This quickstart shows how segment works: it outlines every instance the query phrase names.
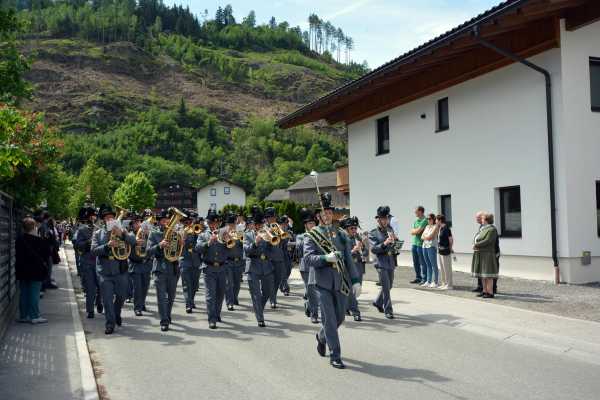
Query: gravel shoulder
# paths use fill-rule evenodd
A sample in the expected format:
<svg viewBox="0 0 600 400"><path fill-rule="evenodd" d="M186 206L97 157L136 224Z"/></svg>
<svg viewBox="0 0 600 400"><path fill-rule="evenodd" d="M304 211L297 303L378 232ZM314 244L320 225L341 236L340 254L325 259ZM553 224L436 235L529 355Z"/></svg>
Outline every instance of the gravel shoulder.
<svg viewBox="0 0 600 400"><path fill-rule="evenodd" d="M415 278L412 267L401 266L396 269L394 287L403 288L409 288L436 293L442 296L448 296L470 298L479 301L491 301L495 303L528 310L552 314L560 316L592 321L600 322L600 283L581 285L573 285L565 284L555 285L551 282L539 281L502 277L498 280L498 294L494 299L488 300L479 299L470 291L476 287L476 281L468 274L460 272L453 272L454 289L445 291L421 288L417 285L413 285L408 282ZM368 265L365 276L365 280L377 281L377 273L373 265Z"/></svg>

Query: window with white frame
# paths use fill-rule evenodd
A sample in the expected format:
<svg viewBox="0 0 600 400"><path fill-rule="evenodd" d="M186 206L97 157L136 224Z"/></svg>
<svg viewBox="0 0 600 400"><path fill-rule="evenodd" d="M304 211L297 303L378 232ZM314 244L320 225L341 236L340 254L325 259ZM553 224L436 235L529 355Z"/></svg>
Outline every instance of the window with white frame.
<svg viewBox="0 0 600 400"><path fill-rule="evenodd" d="M210 196L215 196L217 195L217 191L216 188L211 188L210 191Z"/></svg>
<svg viewBox="0 0 600 400"><path fill-rule="evenodd" d="M231 192L231 187L224 187L224 193L225 195L229 195Z"/></svg>

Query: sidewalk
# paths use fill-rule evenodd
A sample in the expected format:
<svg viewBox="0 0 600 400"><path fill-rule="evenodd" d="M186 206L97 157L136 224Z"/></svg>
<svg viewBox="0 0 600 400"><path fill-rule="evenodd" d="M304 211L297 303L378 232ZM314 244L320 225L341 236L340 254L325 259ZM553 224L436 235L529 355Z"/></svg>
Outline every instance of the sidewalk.
<svg viewBox="0 0 600 400"><path fill-rule="evenodd" d="M0 341L0 398L14 400L29 400L38 398L63 400L80 399L90 400L99 399L84 334L78 312L72 283L67 264L65 251L61 249L61 263L54 266L53 275L60 289L46 291L43 299L40 300L41 315L50 321L46 324L36 325L13 322L8 328L5 336Z"/></svg>
<svg viewBox="0 0 600 400"><path fill-rule="evenodd" d="M407 318L419 319L430 324L440 324L486 336L496 340L532 347L538 350L567 356L580 361L600 365L600 323L555 315L541 312L521 309L488 301L480 301L474 297L466 298L443 295L450 292L409 288L393 288L391 295L394 305L394 312L397 318ZM365 281L360 301L361 310L372 313L375 309L370 304L376 298L380 288L371 281Z"/></svg>

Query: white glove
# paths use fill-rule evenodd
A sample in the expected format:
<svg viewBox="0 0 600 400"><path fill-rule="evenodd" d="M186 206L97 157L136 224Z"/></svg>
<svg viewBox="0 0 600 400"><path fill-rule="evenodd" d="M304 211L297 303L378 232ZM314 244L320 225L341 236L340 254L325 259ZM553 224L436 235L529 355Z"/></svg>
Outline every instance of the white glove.
<svg viewBox="0 0 600 400"><path fill-rule="evenodd" d="M336 252L332 252L326 255L325 256L325 260L330 263L334 263L338 260Z"/></svg>
<svg viewBox="0 0 600 400"><path fill-rule="evenodd" d="M352 285L352 287L353 293L356 299L357 297L357 300L360 296L362 291L362 287L360 283L356 283Z"/></svg>

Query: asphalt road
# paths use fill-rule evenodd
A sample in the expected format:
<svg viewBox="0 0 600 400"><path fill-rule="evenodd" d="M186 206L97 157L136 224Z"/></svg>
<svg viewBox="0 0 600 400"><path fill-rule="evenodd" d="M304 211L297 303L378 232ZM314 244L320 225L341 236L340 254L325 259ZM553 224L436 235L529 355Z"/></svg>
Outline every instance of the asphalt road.
<svg viewBox="0 0 600 400"><path fill-rule="evenodd" d="M396 320L388 321L368 304L376 289L373 283L367 283L367 293L361 303L364 321L359 323L347 319L341 330L342 353L347 369L342 371L331 368L327 358L320 358L316 352L314 336L317 329L303 314L300 282L294 281L292 297L281 298L281 309L266 312L267 329L257 328L245 283L242 291L241 306L232 312L224 311L222 323L217 330L208 330L202 289L197 302L201 309L190 315L185 313L180 288L174 310L173 324L169 332L160 332L153 291L149 297L150 314L135 318L129 304L124 311L124 324L113 336L104 336L102 316L84 322L101 393L104 399L118 400L189 399L344 399L568 399L597 399L600 392L600 366L538 349L459 329L452 325L453 315L436 313L435 304L427 313L403 315L402 309L410 310L411 304L399 298L395 301Z"/></svg>

